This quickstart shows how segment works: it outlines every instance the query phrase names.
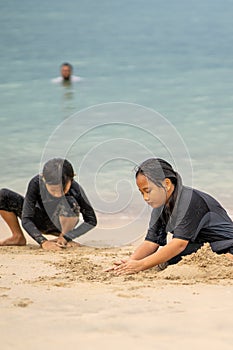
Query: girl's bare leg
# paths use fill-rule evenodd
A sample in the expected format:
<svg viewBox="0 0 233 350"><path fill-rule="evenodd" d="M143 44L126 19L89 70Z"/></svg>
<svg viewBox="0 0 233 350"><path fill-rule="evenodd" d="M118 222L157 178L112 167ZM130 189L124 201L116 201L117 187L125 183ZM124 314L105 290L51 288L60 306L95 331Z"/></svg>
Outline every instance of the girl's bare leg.
<svg viewBox="0 0 233 350"><path fill-rule="evenodd" d="M18 218L17 217L13 212L9 212L1 210L0 211L0 215L1 215L3 219L9 227L12 233L12 236L4 240L0 241L0 246L10 246L14 245L18 246L22 246L26 245L26 240L24 236L23 232L19 224Z"/></svg>

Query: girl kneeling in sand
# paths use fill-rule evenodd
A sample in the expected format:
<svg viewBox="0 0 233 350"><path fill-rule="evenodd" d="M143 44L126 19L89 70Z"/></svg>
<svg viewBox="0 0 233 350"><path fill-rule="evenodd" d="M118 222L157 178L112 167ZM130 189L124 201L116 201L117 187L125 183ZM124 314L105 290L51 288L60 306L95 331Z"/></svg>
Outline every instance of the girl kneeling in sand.
<svg viewBox="0 0 233 350"><path fill-rule="evenodd" d="M80 185L74 179L74 171L72 165L67 159L55 158L48 161L44 166L42 175L37 175L30 180L25 199L20 195L8 189L4 189L0 190L0 214L12 231L12 237L0 242L0 246L5 245L26 245L26 240L18 221L18 217L21 218L23 227L36 242L40 244L43 249L48 250L59 250L67 246L72 246L72 240L80 236L96 226L96 217L93 209ZM79 220L79 213L81 211L84 221L81 225L75 228ZM51 234L58 237L53 240L47 240L43 234Z"/></svg>
<svg viewBox="0 0 233 350"><path fill-rule="evenodd" d="M148 231L145 240L136 250L132 255L129 260L124 260L115 263L115 267L106 271L114 270L116 274L131 274L151 268L157 265L162 269L168 265L177 263L184 256L197 251L205 242L209 242L213 251L219 254L226 254L229 258L233 259L233 222L219 203L211 196L203 192L182 185L182 181L180 175L174 171L171 165L164 160L156 158L145 160L138 168L136 174L136 183L145 201L153 208ZM173 239L167 243L167 233L169 232L173 235ZM161 245L162 249L158 249Z"/></svg>

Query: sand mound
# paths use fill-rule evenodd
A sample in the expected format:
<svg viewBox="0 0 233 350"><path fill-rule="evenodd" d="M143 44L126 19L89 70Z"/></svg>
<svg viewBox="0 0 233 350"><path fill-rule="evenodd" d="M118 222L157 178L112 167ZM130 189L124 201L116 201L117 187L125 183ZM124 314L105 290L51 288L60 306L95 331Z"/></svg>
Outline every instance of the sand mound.
<svg viewBox="0 0 233 350"><path fill-rule="evenodd" d="M228 283L233 283L233 262L224 255L220 255L213 253L209 245L210 244L205 244L202 248L195 253L185 257L177 264L169 267L165 270L160 273L160 278L168 279L173 280L183 280L183 282L189 282L196 283L194 282L211 283L217 283L223 280Z"/></svg>

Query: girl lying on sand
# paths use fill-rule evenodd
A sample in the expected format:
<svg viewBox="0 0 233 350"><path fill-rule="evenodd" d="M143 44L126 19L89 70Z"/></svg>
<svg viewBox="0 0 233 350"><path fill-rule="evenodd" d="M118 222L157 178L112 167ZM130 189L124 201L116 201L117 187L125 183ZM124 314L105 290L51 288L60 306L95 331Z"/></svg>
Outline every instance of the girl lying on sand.
<svg viewBox="0 0 233 350"><path fill-rule="evenodd" d="M145 201L153 208L147 234L145 240L136 250L131 256L129 260L123 260L114 263L115 266L106 270L107 271L113 270L117 275L131 274L151 268L157 265L162 269L170 264L174 264L180 261L182 257L197 251L205 242L209 242L213 251L219 254L226 254L229 258L233 260L233 222L219 203L211 196L203 192L182 185L182 181L180 176L177 172L173 170L172 166L164 160L156 158L152 158L145 161L139 166L136 172L136 183ZM173 239L167 243L167 233L169 232L173 235Z"/></svg>

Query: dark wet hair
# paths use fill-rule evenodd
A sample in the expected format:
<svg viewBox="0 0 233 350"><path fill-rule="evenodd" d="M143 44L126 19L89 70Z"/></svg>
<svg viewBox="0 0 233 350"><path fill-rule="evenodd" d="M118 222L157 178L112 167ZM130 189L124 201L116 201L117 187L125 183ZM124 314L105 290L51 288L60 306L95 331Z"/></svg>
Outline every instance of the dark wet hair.
<svg viewBox="0 0 233 350"><path fill-rule="evenodd" d="M176 185L177 181L177 173L168 162L162 159L158 158L150 158L145 161L140 165L136 168L136 177L140 174L144 175L145 176L156 185L160 187L163 187L162 182L165 178L169 178L174 185Z"/></svg>
<svg viewBox="0 0 233 350"><path fill-rule="evenodd" d="M61 68L64 66L68 66L69 67L71 71L73 71L73 67L70 63L66 62L65 62L61 64Z"/></svg>
<svg viewBox="0 0 233 350"><path fill-rule="evenodd" d="M60 158L53 158L46 162L43 168L43 172L42 173L46 183L50 185L56 185L61 184L63 188L63 190L70 179L72 181L74 176L74 172L73 168L71 164L68 160Z"/></svg>
<svg viewBox="0 0 233 350"><path fill-rule="evenodd" d="M177 196L178 186L177 186L180 176L167 161L159 158L150 158L145 161L139 165L136 169L136 179L140 173L146 177L156 185L165 189L162 182L165 178L169 178L174 185L175 189L171 196L169 200L168 206L164 208L163 213L163 218L167 223L168 218L171 214L174 207Z"/></svg>

